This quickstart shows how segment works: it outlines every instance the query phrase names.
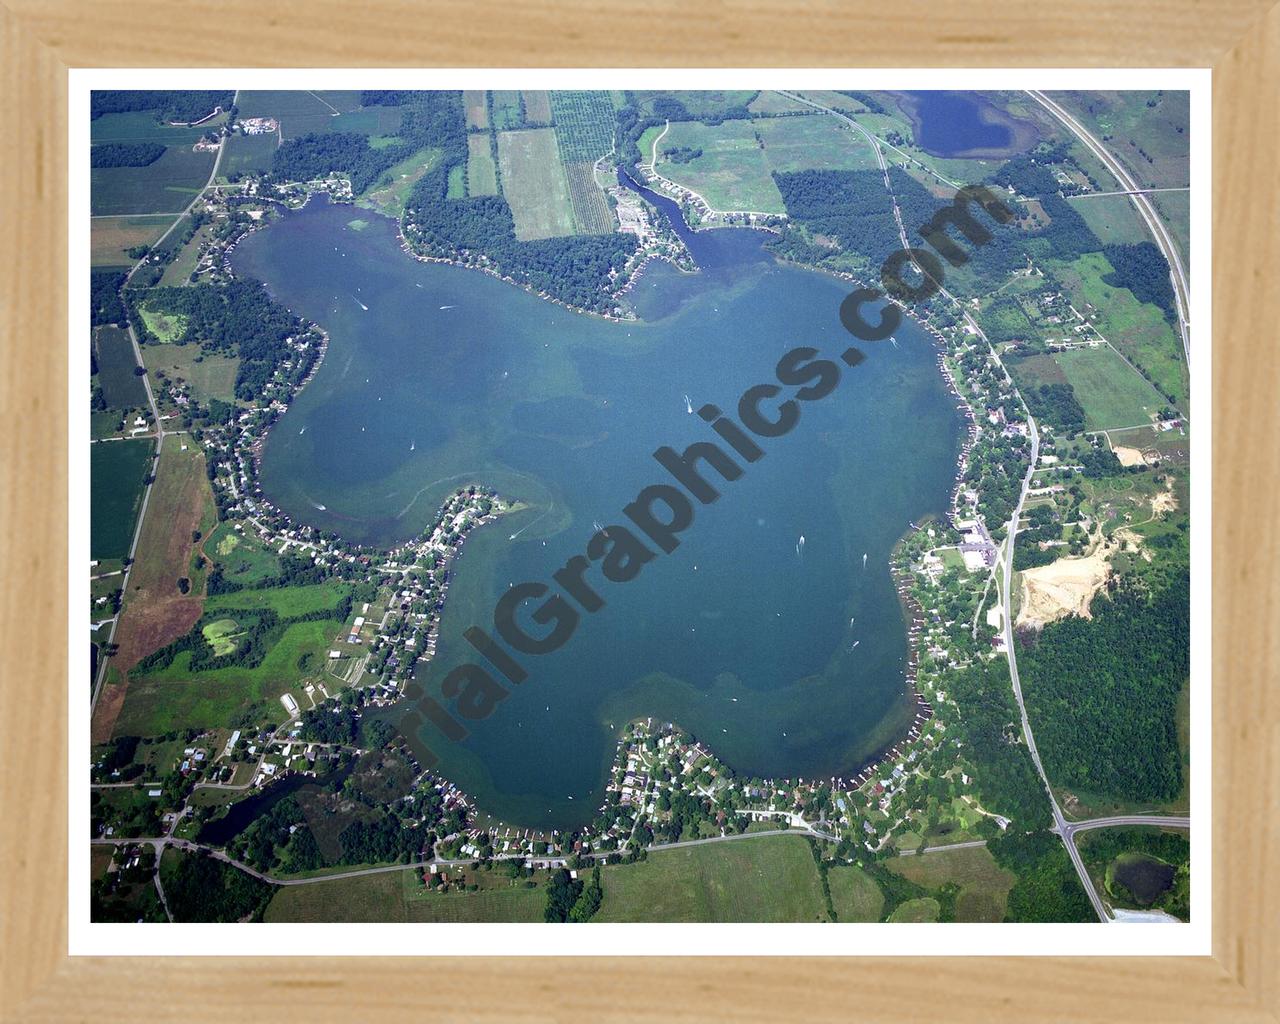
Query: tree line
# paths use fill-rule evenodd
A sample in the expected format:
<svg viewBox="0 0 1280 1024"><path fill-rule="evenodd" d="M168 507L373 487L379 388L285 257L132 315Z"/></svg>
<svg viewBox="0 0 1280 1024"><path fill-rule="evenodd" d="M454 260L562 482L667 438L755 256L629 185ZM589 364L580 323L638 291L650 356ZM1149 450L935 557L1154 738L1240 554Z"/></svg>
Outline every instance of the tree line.
<svg viewBox="0 0 1280 1024"><path fill-rule="evenodd" d="M191 122L201 120L220 106L224 111L231 109L234 98L234 90L95 90L90 93L90 119L95 119L105 114L144 111L155 111L158 120L167 121Z"/></svg>
<svg viewBox="0 0 1280 1024"><path fill-rule="evenodd" d="M93 145L91 149L90 163L92 168L140 167L152 164L162 156L166 149L164 145L151 142L108 142Z"/></svg>

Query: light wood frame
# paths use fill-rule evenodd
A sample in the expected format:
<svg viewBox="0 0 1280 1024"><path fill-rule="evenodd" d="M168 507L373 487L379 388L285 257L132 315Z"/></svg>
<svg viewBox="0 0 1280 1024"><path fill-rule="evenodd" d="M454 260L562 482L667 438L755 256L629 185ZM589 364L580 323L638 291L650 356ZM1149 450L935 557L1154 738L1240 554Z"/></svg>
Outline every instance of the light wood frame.
<svg viewBox="0 0 1280 1024"><path fill-rule="evenodd" d="M892 5L846 2L691 4L657 0L636 11L583 0L501 6L493 2L162 0L133 4L112 0L8 0L0 8L3 285L0 301L0 645L0 942L0 1013L5 1021L209 1018L236 1011L274 1020L448 1019L465 1021L787 1019L1166 1021L1280 1020L1280 856L1280 776L1278 584L1274 501L1280 476L1279 223L1276 185L1280 171L1280 9L1266 0L1143 0L1122 5L1093 0L1051 5L903 0ZM1214 912L1212 957L1173 959L660 959L500 960L73 958L67 956L66 404L67 69L96 66L282 66L845 66L1214 67L1214 252Z"/></svg>

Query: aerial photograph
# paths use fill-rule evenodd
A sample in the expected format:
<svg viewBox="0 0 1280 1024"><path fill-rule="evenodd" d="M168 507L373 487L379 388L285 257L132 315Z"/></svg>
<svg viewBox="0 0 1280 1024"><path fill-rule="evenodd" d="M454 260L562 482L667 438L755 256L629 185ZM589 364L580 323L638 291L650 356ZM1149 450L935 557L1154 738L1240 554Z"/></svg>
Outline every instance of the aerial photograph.
<svg viewBox="0 0 1280 1024"><path fill-rule="evenodd" d="M91 923L428 922L1160 923L1191 921L1191 97L1188 91L621 90L97 90L88 93L89 171L88 277L90 373L87 502L90 665L87 802Z"/></svg>

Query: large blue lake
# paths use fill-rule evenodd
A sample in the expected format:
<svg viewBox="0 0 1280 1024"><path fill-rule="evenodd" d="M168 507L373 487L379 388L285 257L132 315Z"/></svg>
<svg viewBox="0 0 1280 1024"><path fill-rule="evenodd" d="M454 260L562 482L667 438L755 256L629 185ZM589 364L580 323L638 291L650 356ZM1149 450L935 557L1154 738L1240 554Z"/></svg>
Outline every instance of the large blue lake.
<svg viewBox="0 0 1280 1024"><path fill-rule="evenodd" d="M602 525L625 522L620 511L644 486L668 479L651 452L716 437L685 401L733 410L746 387L772 380L779 356L802 344L836 358L851 342L837 316L846 287L825 275L778 265L762 250L762 233L720 230L692 238L702 273L682 274L661 263L645 270L632 297L645 322L618 323L577 315L479 272L411 260L398 247L394 221L318 200L242 242L233 260L238 272L262 279L280 300L330 331L328 357L266 443L261 473L265 493L293 516L361 541L390 545L428 527L443 497L462 482L479 481L531 507L473 533L459 562L443 618L438 657L420 672L433 695L450 668L479 658L460 636L472 624L490 627L495 601L513 582L548 579ZM800 424L733 483L718 482L720 501L700 508L675 553L659 557L626 585L594 580L608 604L583 620L571 641L555 654L523 659L531 677L461 744L424 733L443 773L475 795L486 810L522 824L564 826L584 823L598 804L619 729L630 719L649 715L690 728L744 775L822 777L850 771L898 736L914 711L904 686L905 623L887 565L892 546L914 520L946 510L962 423L937 369L935 346L909 322L844 376L831 397L804 405Z"/></svg>

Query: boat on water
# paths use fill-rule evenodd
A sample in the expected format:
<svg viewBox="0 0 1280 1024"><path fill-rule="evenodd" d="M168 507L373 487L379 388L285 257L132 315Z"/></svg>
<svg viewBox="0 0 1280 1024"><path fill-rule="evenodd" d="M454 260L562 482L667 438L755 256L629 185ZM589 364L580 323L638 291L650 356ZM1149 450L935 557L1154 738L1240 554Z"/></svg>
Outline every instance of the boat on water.
<svg viewBox="0 0 1280 1024"><path fill-rule="evenodd" d="M353 295L352 297L355 302L359 305L362 310L368 311L369 307Z"/></svg>
<svg viewBox="0 0 1280 1024"><path fill-rule="evenodd" d="M438 310L449 310L457 307L454 305L441 305Z"/></svg>
<svg viewBox="0 0 1280 1024"><path fill-rule="evenodd" d="M685 393L684 397L685 399L686 409L687 413L692 414L694 410L693 409L689 395Z"/></svg>
<svg viewBox="0 0 1280 1024"><path fill-rule="evenodd" d="M868 555L864 552L862 559L862 566L865 571L867 563Z"/></svg>
<svg viewBox="0 0 1280 1024"><path fill-rule="evenodd" d="M803 534L801 534L796 545L796 552L798 555L802 555L805 543L805 538Z"/></svg>
<svg viewBox="0 0 1280 1024"><path fill-rule="evenodd" d="M320 503L313 503L314 507L318 510L322 511L326 511L327 509L325 505Z"/></svg>

